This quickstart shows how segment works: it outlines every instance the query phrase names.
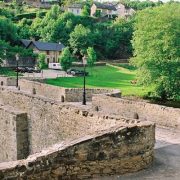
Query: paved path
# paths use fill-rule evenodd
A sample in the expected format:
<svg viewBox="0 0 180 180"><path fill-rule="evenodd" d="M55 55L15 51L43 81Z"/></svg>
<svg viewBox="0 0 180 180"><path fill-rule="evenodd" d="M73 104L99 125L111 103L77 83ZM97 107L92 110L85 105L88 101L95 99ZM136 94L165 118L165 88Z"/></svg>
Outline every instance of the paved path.
<svg viewBox="0 0 180 180"><path fill-rule="evenodd" d="M140 171L136 173L120 176L114 176L108 177L96 178L93 180L180 180L180 132L178 132L172 129L160 128L156 128L156 137L155 154L155 158L154 162L150 168Z"/></svg>
<svg viewBox="0 0 180 180"><path fill-rule="evenodd" d="M25 78L26 77L41 78L50 78L65 77L71 77L73 76L69 75L64 71L57 70L47 69L48 70L44 70L40 73L25 73L23 74Z"/></svg>

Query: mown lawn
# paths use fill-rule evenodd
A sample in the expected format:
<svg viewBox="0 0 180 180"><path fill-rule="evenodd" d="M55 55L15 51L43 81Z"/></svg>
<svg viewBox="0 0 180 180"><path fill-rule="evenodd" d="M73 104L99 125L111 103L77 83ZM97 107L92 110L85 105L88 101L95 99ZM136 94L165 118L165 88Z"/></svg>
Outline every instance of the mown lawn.
<svg viewBox="0 0 180 180"><path fill-rule="evenodd" d="M16 76L17 73L13 70L8 68L0 67L0 75L7 76ZM20 72L19 74L21 76L22 76Z"/></svg>
<svg viewBox="0 0 180 180"><path fill-rule="evenodd" d="M95 67L92 69L87 67L87 71L91 74L86 78L86 87L91 88L98 88L96 87L105 88L114 88L119 89L122 91L123 95L142 96L143 96L147 93L147 89L145 89L141 86L135 84L131 84L131 80L135 80L136 78L136 72L135 70L131 70L124 68L120 67L104 66L98 66L100 67ZM83 86L83 77L59 77L61 78L51 79L47 79L46 82L48 84L65 87L80 88L84 87Z"/></svg>

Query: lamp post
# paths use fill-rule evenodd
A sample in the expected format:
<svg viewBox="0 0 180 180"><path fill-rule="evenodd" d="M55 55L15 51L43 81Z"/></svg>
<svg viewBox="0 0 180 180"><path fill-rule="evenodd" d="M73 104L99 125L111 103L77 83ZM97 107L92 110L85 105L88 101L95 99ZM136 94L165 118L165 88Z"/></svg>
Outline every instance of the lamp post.
<svg viewBox="0 0 180 180"><path fill-rule="evenodd" d="M18 64L19 58L19 54L18 53L15 55L16 59L16 68L17 72L16 76L17 75L16 82L16 86L18 89L18 71L19 73L18 69L19 63Z"/></svg>
<svg viewBox="0 0 180 180"><path fill-rule="evenodd" d="M86 105L86 87L85 89L86 78L85 80L86 74L85 75L86 71L85 73L86 68L87 60L86 56L83 56L82 61L84 69L84 73L83 76L84 74L84 79L83 92L83 100L82 104L85 105Z"/></svg>

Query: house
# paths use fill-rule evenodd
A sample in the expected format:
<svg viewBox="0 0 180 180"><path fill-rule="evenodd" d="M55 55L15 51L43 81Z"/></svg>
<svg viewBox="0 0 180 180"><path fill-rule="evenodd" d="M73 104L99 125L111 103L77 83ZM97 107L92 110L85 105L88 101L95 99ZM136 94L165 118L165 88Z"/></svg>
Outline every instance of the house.
<svg viewBox="0 0 180 180"><path fill-rule="evenodd" d="M97 3L97 2L93 4L91 8L91 16L104 17L106 16L111 18L111 17L115 16L124 18L128 18L128 17L133 15L135 12L135 10L121 3L116 2L112 3L105 3L107 4Z"/></svg>
<svg viewBox="0 0 180 180"><path fill-rule="evenodd" d="M83 5L81 4L72 4L68 6L67 6L66 10L69 12L73 13L75 15L81 15L82 9L83 9Z"/></svg>
<svg viewBox="0 0 180 180"><path fill-rule="evenodd" d="M21 42L24 47L33 49L33 52L37 54L42 53L44 53L46 56L46 62L47 64L52 63L59 63L58 58L62 51L64 47L64 45L60 43L57 43L43 42L30 40L22 39Z"/></svg>
<svg viewBox="0 0 180 180"><path fill-rule="evenodd" d="M135 12L135 10L133 8L129 7L128 6L121 3L117 3L114 5L116 8L116 14L118 17L127 18L130 16L132 16Z"/></svg>
<svg viewBox="0 0 180 180"><path fill-rule="evenodd" d="M91 8L91 16L103 17L108 16L106 17L111 17L115 14L116 10L115 6L110 4L104 4L96 2L94 3L93 4Z"/></svg>

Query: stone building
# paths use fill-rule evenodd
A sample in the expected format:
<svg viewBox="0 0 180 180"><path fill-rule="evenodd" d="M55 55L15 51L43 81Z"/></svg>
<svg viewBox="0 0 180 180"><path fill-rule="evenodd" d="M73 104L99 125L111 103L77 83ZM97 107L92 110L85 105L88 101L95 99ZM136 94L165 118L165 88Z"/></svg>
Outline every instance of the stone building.
<svg viewBox="0 0 180 180"><path fill-rule="evenodd" d="M28 40L22 39L21 42L24 47L33 49L33 52L37 54L44 53L46 56L46 62L47 64L52 63L59 63L58 58L64 47L65 46L61 43L56 43L44 42Z"/></svg>
<svg viewBox="0 0 180 180"><path fill-rule="evenodd" d="M95 2L92 6L91 9L91 16L103 17L108 16L106 17L111 17L115 14L116 10L115 6L110 4L103 4Z"/></svg>
<svg viewBox="0 0 180 180"><path fill-rule="evenodd" d="M82 10L83 6L82 4L72 4L68 6L67 6L66 10L69 12L73 13L75 15L81 15Z"/></svg>
<svg viewBox="0 0 180 180"><path fill-rule="evenodd" d="M91 8L91 16L103 17L108 16L106 17L112 18L114 16L125 18L129 18L128 17L133 15L135 12L135 10L130 7L127 6L121 3L116 3L118 2L112 3L97 3L97 2L93 4Z"/></svg>
<svg viewBox="0 0 180 180"><path fill-rule="evenodd" d="M135 12L135 10L134 9L123 4L121 3L119 3L115 5L116 9L116 12L114 13L116 13L118 17L127 18L130 16L132 16Z"/></svg>

